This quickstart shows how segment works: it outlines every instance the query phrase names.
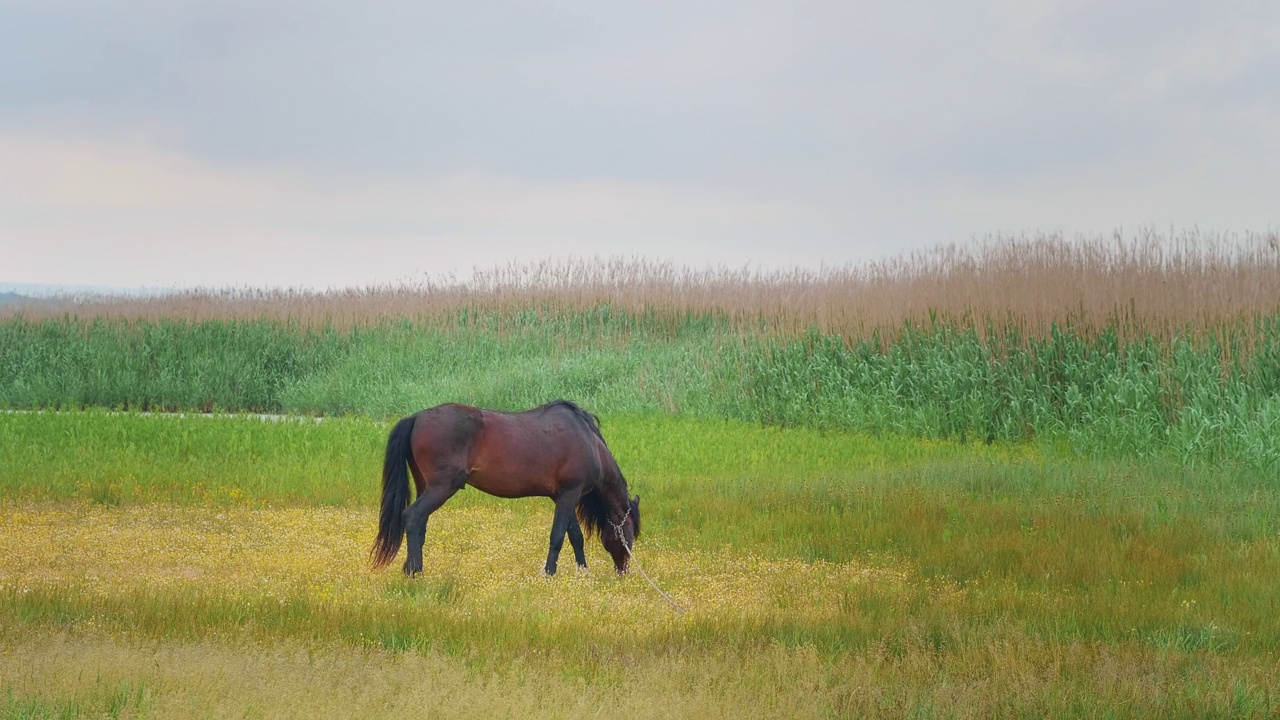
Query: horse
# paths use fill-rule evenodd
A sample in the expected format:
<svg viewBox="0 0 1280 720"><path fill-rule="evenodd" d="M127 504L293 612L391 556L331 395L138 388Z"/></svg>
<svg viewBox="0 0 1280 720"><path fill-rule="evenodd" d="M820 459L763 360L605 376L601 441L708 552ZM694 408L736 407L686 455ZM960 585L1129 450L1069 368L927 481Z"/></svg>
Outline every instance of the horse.
<svg viewBox="0 0 1280 720"><path fill-rule="evenodd" d="M584 537L598 534L619 575L626 574L631 549L640 531L639 496L629 497L625 480L602 435L597 416L568 401L557 400L523 412L505 413L459 404L443 404L400 419L389 433L384 459L379 530L369 556L375 569L389 564L398 553L403 535L409 537L403 573L410 577L422 572L426 525L430 515L467 484L500 498L547 497L556 503L544 573L554 576L566 532L580 570L586 568ZM417 499L410 504L406 465L413 476Z"/></svg>

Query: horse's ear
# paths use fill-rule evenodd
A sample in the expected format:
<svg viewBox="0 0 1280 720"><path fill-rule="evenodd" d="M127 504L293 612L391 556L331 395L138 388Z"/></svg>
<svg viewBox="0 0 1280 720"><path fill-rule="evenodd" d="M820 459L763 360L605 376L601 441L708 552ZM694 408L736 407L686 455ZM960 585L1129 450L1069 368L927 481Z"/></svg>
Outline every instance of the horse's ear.
<svg viewBox="0 0 1280 720"><path fill-rule="evenodd" d="M638 537L640 533L640 508L639 506L640 498L638 494L631 498L631 508L634 514L633 518L634 526L634 533L635 537Z"/></svg>

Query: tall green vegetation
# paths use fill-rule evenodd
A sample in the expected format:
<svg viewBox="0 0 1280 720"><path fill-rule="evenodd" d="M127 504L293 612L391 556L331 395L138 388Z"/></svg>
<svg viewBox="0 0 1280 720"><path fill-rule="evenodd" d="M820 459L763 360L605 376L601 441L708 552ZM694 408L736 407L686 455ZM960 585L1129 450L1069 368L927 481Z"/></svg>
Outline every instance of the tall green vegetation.
<svg viewBox="0 0 1280 720"><path fill-rule="evenodd" d="M180 319L151 322L128 322L99 319L29 322L17 317L0 325L0 403L13 408L78 408L90 406L164 410L208 410L214 407L259 411L281 409L280 394L300 377L310 374L332 363L346 342L331 332L314 331L279 323L235 321L192 323Z"/></svg>
<svg viewBox="0 0 1280 720"><path fill-rule="evenodd" d="M689 271L645 261L511 266L480 274L472 283L320 293L285 291L197 292L143 299L64 299L0 315L0 409L100 407L200 411L213 410L395 416L448 400L513 410L565 396L604 414L656 412L944 438L1065 443L1090 452L1170 455L1183 462L1233 460L1261 468L1280 469L1280 242L1274 235L1225 238L1144 233L1132 238L1010 238L962 248L949 247L877 264L812 272Z"/></svg>
<svg viewBox="0 0 1280 720"><path fill-rule="evenodd" d="M1112 327L1092 337L1066 327L1054 326L1046 337L1023 339L1012 333L979 335L975 328L907 329L885 348L872 339L850 344L842 338L814 335L804 341L777 343L753 359L747 390L755 418L767 422L823 425L942 438L980 438L988 441L1042 438L1067 442L1079 449L1147 455L1170 451L1182 460L1237 460L1261 467L1280 468L1280 316L1270 316L1248 327L1222 329L1219 336L1177 336L1165 343L1148 336L1122 343ZM1246 334L1256 346L1251 354L1239 351Z"/></svg>
<svg viewBox="0 0 1280 720"><path fill-rule="evenodd" d="M660 412L788 425L830 427L938 438L1064 442L1085 451L1172 455L1184 461L1231 459L1264 468L1280 468L1280 314L1201 335L1178 335L1164 342L1148 335L1123 341L1113 327L1091 334L1067 325L1053 327L1045 337L1022 338L1015 330L948 326L906 327L889 339L840 337L816 332L796 338L748 333L712 316L692 315L673 324L603 306L587 312L504 318L481 314L443 327L392 320L353 330L313 329L268 320L182 321L11 318L0 322L0 407L25 409L99 407L191 411L209 410L395 416L449 400L505 409L530 407L558 397L572 398L603 414Z"/></svg>

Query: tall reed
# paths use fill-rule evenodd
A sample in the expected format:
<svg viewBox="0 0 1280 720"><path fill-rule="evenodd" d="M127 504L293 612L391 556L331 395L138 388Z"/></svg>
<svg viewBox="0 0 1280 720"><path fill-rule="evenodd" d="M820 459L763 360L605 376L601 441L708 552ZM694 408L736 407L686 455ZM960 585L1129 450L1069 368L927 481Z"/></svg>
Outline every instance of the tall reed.
<svg viewBox="0 0 1280 720"><path fill-rule="evenodd" d="M1280 310L1280 234L1211 235L1193 229L1162 234L1148 228L1135 233L1068 237L1061 234L999 235L969 244L941 246L868 263L808 269L767 270L721 266L696 269L644 258L593 258L504 265L477 271L468 279L423 277L419 282L327 291L240 288L185 290L151 297L77 296L0 309L0 316L18 314L29 319L70 316L136 319L273 319L344 330L401 318L435 326L465 324L478 314L504 325L531 312L580 313L606 304L634 316L672 319L694 314L720 315L737 328L784 336L801 335L814 328L826 334L856 337L894 335L908 322L918 325L938 319L978 327L1015 328L1025 337L1047 334L1054 323L1070 320L1077 329L1093 332L1112 325L1122 337L1150 335L1163 339L1188 330L1203 332Z"/></svg>

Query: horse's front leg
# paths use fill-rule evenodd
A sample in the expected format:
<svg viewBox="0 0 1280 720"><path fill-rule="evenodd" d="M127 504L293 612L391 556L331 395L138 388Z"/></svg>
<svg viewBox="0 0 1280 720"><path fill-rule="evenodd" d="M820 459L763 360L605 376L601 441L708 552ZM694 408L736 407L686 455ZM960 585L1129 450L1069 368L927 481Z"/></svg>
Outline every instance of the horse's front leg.
<svg viewBox="0 0 1280 720"><path fill-rule="evenodd" d="M580 493L562 493L556 500L556 508L551 531L548 556L544 570L547 576L553 576L557 570L558 557L562 548L565 535L569 531L580 566L585 564L585 560L581 553L580 548L582 543L581 530L577 526L574 512ZM577 539L574 540L570 524L577 530Z"/></svg>
<svg viewBox="0 0 1280 720"><path fill-rule="evenodd" d="M586 570L587 566L584 547L584 536L576 514L571 514L567 531L570 543L575 555L575 557L579 570Z"/></svg>

